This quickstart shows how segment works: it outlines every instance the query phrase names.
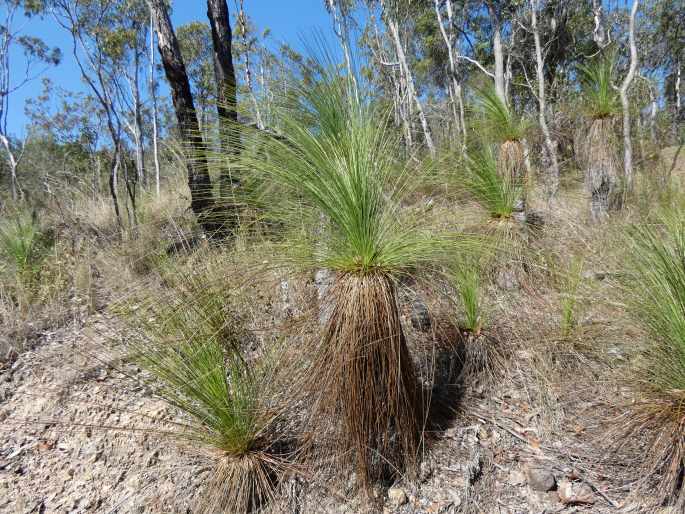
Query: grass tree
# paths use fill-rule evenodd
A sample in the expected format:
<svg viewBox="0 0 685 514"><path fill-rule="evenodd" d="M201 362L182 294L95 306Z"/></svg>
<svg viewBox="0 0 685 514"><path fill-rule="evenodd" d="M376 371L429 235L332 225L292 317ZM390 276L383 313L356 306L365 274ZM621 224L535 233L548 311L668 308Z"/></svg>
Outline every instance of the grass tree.
<svg viewBox="0 0 685 514"><path fill-rule="evenodd" d="M190 263L191 272L174 267L161 274L169 293L161 296L153 289L124 300L115 307L129 322L128 345L131 359L147 372L146 381L153 394L176 409L181 417L162 433L186 443L187 448L205 460L210 474L200 497L199 511L208 513L225 512L252 512L274 497L283 474L292 468L282 442L283 431L278 408L273 406L275 375L272 355L267 351L260 357L246 358L243 351L248 333L242 320L236 313L239 297L219 262L203 253L195 263Z"/></svg>
<svg viewBox="0 0 685 514"><path fill-rule="evenodd" d="M16 296L15 300L21 305L30 302L33 291L39 284L41 268L52 246L52 241L42 229L35 212L31 215L17 214L0 222L0 272L7 271L10 275L14 275L14 292Z"/></svg>
<svg viewBox="0 0 685 514"><path fill-rule="evenodd" d="M306 385L312 399L312 417L318 432L330 435L335 455L342 457L356 469L358 482L368 490L373 481L392 471L413 469L421 442L423 408L418 382L402 325L398 301L399 278L414 277L459 246L458 239L426 226L428 222L411 207L410 196L419 178L396 159L401 155L399 143L388 126L388 117L357 89L355 81L324 69L316 84L305 87L295 84L290 92L297 102L277 111L279 132L276 137L262 131L243 132L244 149L237 163L233 163L242 175L256 177L269 186L259 204L265 211L274 210L288 239L276 258L310 272L326 268L333 273L332 283L321 300L330 314L316 339L315 350L302 356L308 363Z"/></svg>
<svg viewBox="0 0 685 514"><path fill-rule="evenodd" d="M525 184L526 174L526 156L523 142L528 126L526 120L517 115L498 95L493 86L477 90L477 97L476 114L480 120L477 124L479 133L483 140L497 145L497 170L503 180L521 185ZM521 188L515 209L525 219L525 190Z"/></svg>
<svg viewBox="0 0 685 514"><path fill-rule="evenodd" d="M661 215L656 223L638 225L629 234L630 263L632 272L626 285L633 313L649 334L650 338L635 366L631 377L640 397L626 414L628 437L639 433L648 437L652 448L645 452L642 483L650 490L655 486L649 480L658 480L656 487L663 505L675 505L677 510L685 508L685 485L682 478L685 470L685 210L681 207Z"/></svg>
<svg viewBox="0 0 685 514"><path fill-rule="evenodd" d="M504 220L512 218L517 211L523 192L523 185L521 179L515 174L511 175L500 173L496 156L490 146L481 146L479 147L472 147L467 156L465 163L453 177L480 206L487 211L491 218Z"/></svg>
<svg viewBox="0 0 685 514"><path fill-rule="evenodd" d="M618 187L619 168L614 129L614 120L620 109L619 95L615 90L612 83L614 60L612 56L603 56L588 64L579 66L579 76L582 89L583 110L589 122L589 126L585 135L580 142L581 147L577 153L582 156L581 160L585 170L586 187L591 197L591 219L598 222L607 216L611 203L616 199Z"/></svg>

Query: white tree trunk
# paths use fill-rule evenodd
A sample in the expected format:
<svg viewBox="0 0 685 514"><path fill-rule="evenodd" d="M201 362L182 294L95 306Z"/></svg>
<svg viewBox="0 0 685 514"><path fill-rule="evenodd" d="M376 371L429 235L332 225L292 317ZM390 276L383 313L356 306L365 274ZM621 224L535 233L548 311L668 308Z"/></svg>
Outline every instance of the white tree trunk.
<svg viewBox="0 0 685 514"><path fill-rule="evenodd" d="M397 24L391 13L387 12L383 0L381 0L381 4L386 15L387 24L392 36L396 51L399 63L406 81L407 89L408 101L415 105L422 128L426 145L431 155L435 156L436 152L430 128L421 102L417 95L412 73L409 67L399 33L399 29Z"/></svg>
<svg viewBox="0 0 685 514"><path fill-rule="evenodd" d="M633 161L631 135L630 108L628 94L628 90L633 80L638 64L638 58L635 37L635 20L639 4L639 0L633 0L629 23L630 64L628 72L621 85L619 91L623 113L624 162L624 174L626 189L628 192L632 191L633 185Z"/></svg>
<svg viewBox="0 0 685 514"><path fill-rule="evenodd" d="M465 145L466 132L464 122L462 94L461 85L457 78L457 67L455 55L455 35L452 29L453 25L453 15L452 0L447 0L446 4L448 31L444 26L440 4L440 0L434 0L434 5L438 23L444 41L448 50L448 55L451 79L449 89L452 106L454 122L455 126L462 136L462 146Z"/></svg>
<svg viewBox="0 0 685 514"><path fill-rule="evenodd" d="M8 157L10 168L10 187L12 200L15 201L18 199L18 185L17 178L18 158L14 154L11 147L9 139L4 135L0 133L0 141L5 149L6 153Z"/></svg>
<svg viewBox="0 0 685 514"><path fill-rule="evenodd" d="M501 29L501 20L496 8L490 0L488 3L488 9L493 26L493 50L495 61L495 65L494 80L496 93L502 102L506 105L507 101L505 82L505 68Z"/></svg>
<svg viewBox="0 0 685 514"><path fill-rule="evenodd" d="M352 62L349 45L349 32L347 28L347 24L344 13L339 13L337 6L337 0L327 0L330 11L333 18L334 30L341 44L343 51L346 67L349 74L356 86L356 81L354 71L352 66Z"/></svg>
<svg viewBox="0 0 685 514"><path fill-rule="evenodd" d="M152 142L155 171L155 186L156 196L160 197L160 168L158 142L158 132L157 119L158 115L157 108L156 85L155 76L155 50L154 43L155 35L153 15L151 11L150 22L150 36L149 59L150 64L149 71L149 84L152 107Z"/></svg>
<svg viewBox="0 0 685 514"><path fill-rule="evenodd" d="M548 197L550 200L557 196L559 185L559 180L560 172L557 157L556 148L556 144L552 139L546 117L546 97L544 71L544 58L542 54L542 48L539 29L537 22L537 11L539 7L539 0L531 0L531 26L534 38L536 59L536 70L538 86L539 122L543 134L545 147L547 152L550 164L548 191Z"/></svg>
<svg viewBox="0 0 685 514"><path fill-rule="evenodd" d="M599 48L604 48L606 45L606 35L604 27L603 11L602 0L592 0L592 5L594 24L593 35L593 39Z"/></svg>

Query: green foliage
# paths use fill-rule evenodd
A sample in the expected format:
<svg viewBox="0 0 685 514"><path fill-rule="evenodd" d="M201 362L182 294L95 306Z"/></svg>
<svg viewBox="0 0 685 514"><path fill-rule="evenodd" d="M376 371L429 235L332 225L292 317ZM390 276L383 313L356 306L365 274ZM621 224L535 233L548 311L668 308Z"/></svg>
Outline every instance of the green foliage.
<svg viewBox="0 0 685 514"><path fill-rule="evenodd" d="M35 213L30 216L23 212L5 220L0 225L0 254L5 262L15 273L20 282L26 287L34 286L37 279L43 262L51 245L51 241L41 229L37 220Z"/></svg>
<svg viewBox="0 0 685 514"><path fill-rule="evenodd" d="M273 356L268 349L263 349L262 355L246 357L245 348L249 335L243 319L236 313L241 305L240 296L225 275L225 254L213 255L210 251L201 253L176 266L169 265L161 276L168 294L146 288L142 293L142 298L134 296L114 308L126 318L133 333L128 339L130 358L148 372L147 383L157 396L183 414L182 420L173 424L174 428L165 434L193 443L199 454L210 458L213 472L201 498L203 512L248 512L273 495L279 478L287 465L281 452L275 448L278 432L275 423L278 418L277 410L267 407L274 380Z"/></svg>
<svg viewBox="0 0 685 514"><path fill-rule="evenodd" d="M476 103L474 110L476 117L476 130L482 139L498 143L503 143L509 141L519 141L524 138L529 128L529 123L523 117L519 116L504 102L500 99L493 85L475 89L476 97Z"/></svg>
<svg viewBox="0 0 685 514"><path fill-rule="evenodd" d="M463 322L460 324L460 328L468 330L473 334L479 334L484 322L482 310L480 289L481 285L481 271L477 259L471 259L461 259L455 267L453 277L465 315Z"/></svg>
<svg viewBox="0 0 685 514"><path fill-rule="evenodd" d="M504 176L498 172L497 160L492 149L487 146L480 146L473 149L468 155L465 163L453 178L457 183L457 187L462 187L494 218L510 218L514 212L517 201L521 196L523 185L515 178Z"/></svg>
<svg viewBox="0 0 685 514"><path fill-rule="evenodd" d="M631 273L625 287L629 294L630 304L638 321L642 323L653 338L646 350L639 371L643 384L661 394L668 395L672 392L685 390L685 209L681 206L669 211L663 211L658 217L657 223L647 223L633 227L628 234L630 255Z"/></svg>
<svg viewBox="0 0 685 514"><path fill-rule="evenodd" d="M586 64L578 65L578 75L581 87L583 106L587 116L594 120L613 116L620 111L619 93L614 89L612 81L615 59L613 55L609 54L597 58Z"/></svg>
<svg viewBox="0 0 685 514"><path fill-rule="evenodd" d="M254 181L265 185L259 206L267 211L264 216L281 221L290 241L283 255L306 267L322 267L342 271L381 271L395 273L437 258L456 244L454 239L438 231L429 232L426 220L402 205L418 184L418 178L395 159L400 155L398 141L387 127L387 116L361 95L350 80L322 67L318 82L307 86L293 85L291 99L298 101L281 107L277 114L280 130L277 137L264 132L243 130L242 142L252 138L234 165L246 183ZM225 156L215 155L209 158L226 166Z"/></svg>

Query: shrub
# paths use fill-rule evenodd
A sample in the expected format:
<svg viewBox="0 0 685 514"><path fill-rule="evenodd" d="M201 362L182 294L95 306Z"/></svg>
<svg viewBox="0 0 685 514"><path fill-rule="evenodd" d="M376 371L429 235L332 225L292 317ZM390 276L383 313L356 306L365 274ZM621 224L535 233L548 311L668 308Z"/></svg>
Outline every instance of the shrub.
<svg viewBox="0 0 685 514"><path fill-rule="evenodd" d="M528 121L514 112L497 94L493 85L476 90L476 103L474 110L477 119L476 126L479 136L484 139L501 144L507 142L518 142L525 138L526 133L530 127Z"/></svg>
<svg viewBox="0 0 685 514"><path fill-rule="evenodd" d="M464 312L464 319L460 326L461 329L466 330L475 335L479 335L484 322L481 301L481 272L479 263L474 259L461 259L455 267L454 274L454 280Z"/></svg>
<svg viewBox="0 0 685 514"><path fill-rule="evenodd" d="M21 213L16 215L0 224L0 254L5 262L16 274L18 280L22 286L30 289L35 285L43 262L52 244L49 238L40 228L35 211L31 216Z"/></svg>
<svg viewBox="0 0 685 514"><path fill-rule="evenodd" d="M583 260L578 258L574 258L570 268L569 273L562 276L562 285L563 289L561 297L561 317L560 330L562 338L567 338L571 336L577 325L577 292L582 280Z"/></svg>

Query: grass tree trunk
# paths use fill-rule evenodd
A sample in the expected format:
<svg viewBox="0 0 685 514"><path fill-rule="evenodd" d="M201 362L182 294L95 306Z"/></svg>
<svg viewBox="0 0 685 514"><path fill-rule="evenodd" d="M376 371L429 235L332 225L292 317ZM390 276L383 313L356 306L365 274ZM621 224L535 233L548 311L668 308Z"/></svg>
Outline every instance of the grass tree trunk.
<svg viewBox="0 0 685 514"><path fill-rule="evenodd" d="M633 0L630 17L629 26L630 67L627 74L619 89L620 96L623 114L623 131L624 153L624 170L625 188L627 193L632 192L633 186L633 156L631 136L630 106L628 95L628 90L634 78L638 63L638 58L635 37L635 20L639 4L639 0Z"/></svg>
<svg viewBox="0 0 685 514"><path fill-rule="evenodd" d="M391 278L380 272L360 273L340 274L329 291L330 299L334 305L327 325L316 365L317 383L312 386L324 390L316 407L317 414L324 418L341 420L339 433L334 435L340 454L347 455L356 471L359 482L368 491L373 481L380 479L396 469L414 469L419 445L421 410L416 378L400 320L396 287Z"/></svg>
<svg viewBox="0 0 685 514"><path fill-rule="evenodd" d="M166 4L163 0L149 0L149 5L154 17L158 41L158 47L161 55L166 77L171 90L173 104L181 136L190 144L192 151L197 152L195 156L187 156L186 163L188 174L188 183L191 195L191 208L201 224L206 231L214 231L214 224L206 218L214 204L211 181L204 152L203 144L186 69L181 54L178 42L169 17Z"/></svg>
<svg viewBox="0 0 685 514"><path fill-rule="evenodd" d="M615 138L613 132L613 120L610 116L593 120L586 138L584 157L586 164L586 186L591 196L591 219L596 222L601 221L606 218L612 204L616 199L616 191L618 183L618 157L615 150Z"/></svg>

